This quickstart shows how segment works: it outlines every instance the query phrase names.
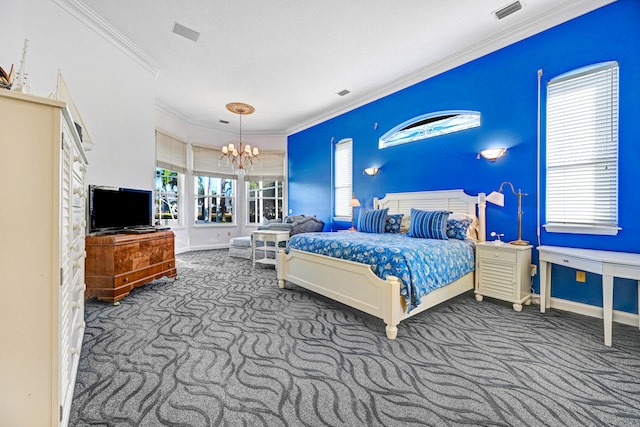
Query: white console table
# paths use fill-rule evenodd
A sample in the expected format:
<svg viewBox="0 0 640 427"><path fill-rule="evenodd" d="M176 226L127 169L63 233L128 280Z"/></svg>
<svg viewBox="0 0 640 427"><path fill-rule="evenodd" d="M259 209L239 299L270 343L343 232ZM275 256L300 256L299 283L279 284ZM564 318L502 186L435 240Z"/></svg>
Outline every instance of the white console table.
<svg viewBox="0 0 640 427"><path fill-rule="evenodd" d="M550 305L551 283L551 270L552 264L563 265L574 269L586 271L602 275L604 334L604 344L611 347L613 302L613 278L615 277L638 280L638 302L640 308L640 254L574 248L550 246L538 246L540 265L540 293L541 297L540 310L543 314Z"/></svg>

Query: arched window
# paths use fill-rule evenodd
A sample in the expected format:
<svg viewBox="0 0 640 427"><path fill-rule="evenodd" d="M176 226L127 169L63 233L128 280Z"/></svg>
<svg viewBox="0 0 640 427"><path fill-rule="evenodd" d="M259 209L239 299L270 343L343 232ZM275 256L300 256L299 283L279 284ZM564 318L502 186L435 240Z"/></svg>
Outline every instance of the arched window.
<svg viewBox="0 0 640 427"><path fill-rule="evenodd" d="M413 118L400 124L384 134L379 141L379 147L380 149L446 134L460 131L480 126L480 113L476 111L460 110L451 110L449 111L441 111L429 113Z"/></svg>

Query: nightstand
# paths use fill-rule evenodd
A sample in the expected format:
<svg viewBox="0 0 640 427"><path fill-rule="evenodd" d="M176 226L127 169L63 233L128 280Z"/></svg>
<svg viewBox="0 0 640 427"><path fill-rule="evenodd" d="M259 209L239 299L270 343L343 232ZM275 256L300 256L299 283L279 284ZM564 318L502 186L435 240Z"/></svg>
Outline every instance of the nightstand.
<svg viewBox="0 0 640 427"><path fill-rule="evenodd" d="M505 243L497 244L493 242L476 243L475 296L477 301L482 301L484 296L500 299L513 303L513 309L518 312L522 310L522 304L530 305L531 301L530 282L531 245L522 246Z"/></svg>

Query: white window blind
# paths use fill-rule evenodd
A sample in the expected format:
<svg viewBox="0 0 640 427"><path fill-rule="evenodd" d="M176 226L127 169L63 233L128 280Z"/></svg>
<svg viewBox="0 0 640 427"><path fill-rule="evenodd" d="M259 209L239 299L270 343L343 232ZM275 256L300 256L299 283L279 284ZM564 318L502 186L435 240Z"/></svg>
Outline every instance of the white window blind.
<svg viewBox="0 0 640 427"><path fill-rule="evenodd" d="M335 174L334 178L335 186L335 216L340 217L346 217L351 218L352 210L350 203L352 196L352 139L345 139L338 142L335 147Z"/></svg>
<svg viewBox="0 0 640 427"><path fill-rule="evenodd" d="M618 229L617 219L618 205L617 197L618 167L618 62L607 62L576 70L553 79L548 83L547 96L547 133L546 210L547 230L570 232L572 226L586 234L616 234Z"/></svg>
<svg viewBox="0 0 640 427"><path fill-rule="evenodd" d="M265 180L284 181L284 172L285 158L284 153L278 152L267 152L261 151L257 159L253 160L252 165L248 166L245 173L245 181L260 181Z"/></svg>
<svg viewBox="0 0 640 427"><path fill-rule="evenodd" d="M222 158L222 154L221 149L194 145L193 148L193 176L205 176L227 178L234 178L235 176L231 166L225 158Z"/></svg>
<svg viewBox="0 0 640 427"><path fill-rule="evenodd" d="M175 172L186 173L187 168L186 151L186 143L159 131L156 130L156 166L163 169L167 169Z"/></svg>

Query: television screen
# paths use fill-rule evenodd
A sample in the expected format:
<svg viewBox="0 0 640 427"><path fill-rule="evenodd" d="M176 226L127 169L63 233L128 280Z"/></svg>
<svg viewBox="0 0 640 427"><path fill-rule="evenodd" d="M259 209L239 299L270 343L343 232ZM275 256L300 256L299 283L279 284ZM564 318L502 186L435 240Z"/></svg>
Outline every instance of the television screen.
<svg viewBox="0 0 640 427"><path fill-rule="evenodd" d="M98 186L89 186L89 232L114 231L147 227L152 226L152 191Z"/></svg>

